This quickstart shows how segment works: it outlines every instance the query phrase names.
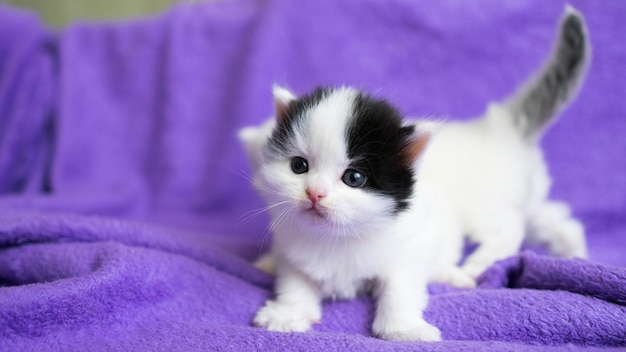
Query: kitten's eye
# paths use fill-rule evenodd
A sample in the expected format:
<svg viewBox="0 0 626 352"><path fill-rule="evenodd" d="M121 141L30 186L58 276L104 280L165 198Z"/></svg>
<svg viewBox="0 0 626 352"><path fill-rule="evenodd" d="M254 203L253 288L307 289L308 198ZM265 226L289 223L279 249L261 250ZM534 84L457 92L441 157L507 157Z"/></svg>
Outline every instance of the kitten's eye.
<svg viewBox="0 0 626 352"><path fill-rule="evenodd" d="M300 174L304 173L308 171L308 163L305 158L300 157L296 157L292 159L291 164L291 170L296 174Z"/></svg>
<svg viewBox="0 0 626 352"><path fill-rule="evenodd" d="M351 187L355 188L363 186L366 182L367 181L367 177L363 174L356 170L352 169L347 169L344 173L342 177L342 181L347 185Z"/></svg>

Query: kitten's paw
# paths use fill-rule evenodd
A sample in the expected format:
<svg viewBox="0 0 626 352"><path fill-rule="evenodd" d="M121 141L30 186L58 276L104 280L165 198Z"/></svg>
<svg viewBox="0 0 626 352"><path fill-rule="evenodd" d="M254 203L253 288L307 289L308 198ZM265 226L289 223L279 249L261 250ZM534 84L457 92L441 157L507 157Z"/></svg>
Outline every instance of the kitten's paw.
<svg viewBox="0 0 626 352"><path fill-rule="evenodd" d="M568 206L561 202L550 201L543 204L530 219L530 239L534 242L546 245L550 252L558 256L566 258L570 258L574 257L583 258L587 258L587 252L584 227L578 220L572 217Z"/></svg>
<svg viewBox="0 0 626 352"><path fill-rule="evenodd" d="M561 223L558 227L554 229L555 232L552 240L549 246L550 251L558 256L566 258L571 258L575 257L580 258L587 258L587 253L584 229L581 223L575 219L569 218Z"/></svg>
<svg viewBox="0 0 626 352"><path fill-rule="evenodd" d="M453 287L462 288L476 288L476 283L475 279L463 270L457 267L452 268L448 269L443 277L443 282L447 283Z"/></svg>
<svg viewBox="0 0 626 352"><path fill-rule="evenodd" d="M432 342L441 341L441 333L439 329L422 319L414 323L405 325L403 324L392 324L396 326L381 324L376 324L373 328L374 335L384 340L393 341L415 341ZM376 325L383 325L377 327Z"/></svg>
<svg viewBox="0 0 626 352"><path fill-rule="evenodd" d="M475 280L493 263L484 263L480 262L482 263L466 263L461 269L463 273L471 278L471 279Z"/></svg>
<svg viewBox="0 0 626 352"><path fill-rule="evenodd" d="M276 274L276 262L275 257L270 253L268 253L263 255L256 260L253 265L258 269L267 273L272 274Z"/></svg>
<svg viewBox="0 0 626 352"><path fill-rule="evenodd" d="M253 321L255 326L266 328L267 330L285 332L303 332L309 330L312 324L319 322L321 315L319 308L313 308L303 309L303 307L297 305L280 303L275 301L267 301L263 308L258 311Z"/></svg>

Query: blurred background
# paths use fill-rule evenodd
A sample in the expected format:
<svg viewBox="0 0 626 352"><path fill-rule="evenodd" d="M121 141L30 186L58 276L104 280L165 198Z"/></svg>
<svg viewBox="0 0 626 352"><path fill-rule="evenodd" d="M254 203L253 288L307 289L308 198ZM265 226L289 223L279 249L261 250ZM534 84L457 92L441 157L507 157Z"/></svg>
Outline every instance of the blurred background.
<svg viewBox="0 0 626 352"><path fill-rule="evenodd" d="M9 4L17 7L29 9L36 11L45 22L55 27L63 27L74 20L81 19L107 20L114 19L126 19L159 12L164 9L177 2L192 2L195 0L135 0L131 1L123 0L91 1L61 0L0 0L0 3Z"/></svg>
<svg viewBox="0 0 626 352"><path fill-rule="evenodd" d="M623 263L623 253L615 250L616 238L626 245L623 228L626 187L624 99L626 92L625 50L619 39L625 31L626 1L561 0L557 1L530 0L469 2L428 0L113 0L103 1L51 0L0 0L0 24L0 168L0 190L14 197L0 199L0 209L33 208L103 216L123 217L223 234L224 246L249 257L258 255L257 241L269 220L263 216L242 224L241 215L264 204L242 174L249 173L243 151L235 136L240 127L257 124L272 114L271 87L275 82L302 94L320 85L353 85L392 101L406 116L440 116L463 119L481 115L488 101L503 99L537 68L547 55L566 2L570 2L586 16L594 52L588 78L576 101L544 139L544 149L555 182L551 195L570 204L590 232L591 256L608 263ZM20 198L26 192L46 199L34 201ZM10 6L35 11L44 23L27 11L11 11Z"/></svg>

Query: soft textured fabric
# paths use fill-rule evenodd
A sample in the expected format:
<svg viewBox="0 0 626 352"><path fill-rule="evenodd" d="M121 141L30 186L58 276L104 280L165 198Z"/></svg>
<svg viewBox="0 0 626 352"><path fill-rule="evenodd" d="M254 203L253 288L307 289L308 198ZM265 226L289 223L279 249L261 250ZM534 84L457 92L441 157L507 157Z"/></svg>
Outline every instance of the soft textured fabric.
<svg viewBox="0 0 626 352"><path fill-rule="evenodd" d="M249 263L267 245L267 215L249 216L264 204L248 184L249 167L235 133L240 127L261 122L272 113L271 85L279 82L301 93L320 85L354 85L393 101L408 116L445 116L462 119L482 114L487 102L504 98L536 68L548 54L565 3L541 0L462 2L391 0L236 0L180 4L158 16L120 23L78 23L56 34L27 12L0 6L0 350L237 350L356 350L360 351L567 350L626 347L626 115L626 47L624 43L626 3L619 1L573 1L587 19L594 53L587 80L576 101L546 135L542 143L554 178L553 197L568 202L587 228L591 260L560 260L528 251L498 263L484 274L476 290L460 290L433 284L426 318L443 330L443 343L387 342L369 336L374 303L366 297L350 301L325 302L322 322L306 333L278 334L250 326L255 312L272 293L272 277L256 270Z"/></svg>

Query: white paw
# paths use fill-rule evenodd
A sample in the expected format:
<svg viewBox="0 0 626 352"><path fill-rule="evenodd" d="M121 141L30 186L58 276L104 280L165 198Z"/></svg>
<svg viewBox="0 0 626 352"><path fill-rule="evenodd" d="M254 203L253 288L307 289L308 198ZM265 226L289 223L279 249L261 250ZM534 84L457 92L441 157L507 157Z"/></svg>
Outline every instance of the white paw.
<svg viewBox="0 0 626 352"><path fill-rule="evenodd" d="M319 322L321 315L320 309L314 308L304 308L297 305L280 303L272 300L265 302L265 306L258 311L253 321L255 326L266 328L271 331L290 332L303 332L309 330L312 324Z"/></svg>
<svg viewBox="0 0 626 352"><path fill-rule="evenodd" d="M575 257L582 258L587 258L587 253L584 229L581 223L574 219L571 218L566 221L562 222L554 235L555 239L553 240L549 249L553 253L558 256L566 258L571 258Z"/></svg>
<svg viewBox="0 0 626 352"><path fill-rule="evenodd" d="M559 202L546 202L531 219L531 238L536 242L547 245L550 252L558 256L568 258L574 257L587 258L587 253L584 227L579 221L571 216L569 208L566 204Z"/></svg>
<svg viewBox="0 0 626 352"><path fill-rule="evenodd" d="M454 287L461 288L476 288L476 283L475 279L463 270L457 267L449 268L443 277L443 281Z"/></svg>
<svg viewBox="0 0 626 352"><path fill-rule="evenodd" d="M462 266L462 271L468 276L472 279L475 280L493 263L484 263L480 262L482 263L467 263Z"/></svg>
<svg viewBox="0 0 626 352"><path fill-rule="evenodd" d="M255 261L253 265L257 268L267 273L272 274L276 274L276 261L274 257L271 253L268 253L263 255Z"/></svg>
<svg viewBox="0 0 626 352"><path fill-rule="evenodd" d="M441 333L438 328L428 323L425 320L421 319L419 321L403 326L391 326L383 324L374 324L377 325L384 325L380 327L373 327L373 331L376 336L382 339L390 341L415 341L432 342L441 341Z"/></svg>

